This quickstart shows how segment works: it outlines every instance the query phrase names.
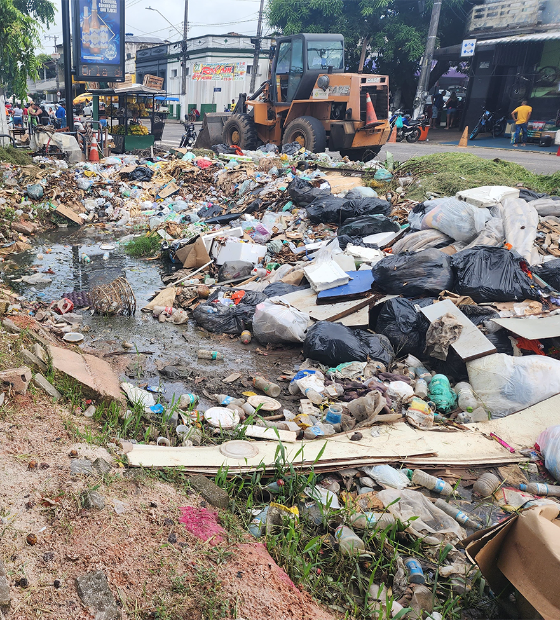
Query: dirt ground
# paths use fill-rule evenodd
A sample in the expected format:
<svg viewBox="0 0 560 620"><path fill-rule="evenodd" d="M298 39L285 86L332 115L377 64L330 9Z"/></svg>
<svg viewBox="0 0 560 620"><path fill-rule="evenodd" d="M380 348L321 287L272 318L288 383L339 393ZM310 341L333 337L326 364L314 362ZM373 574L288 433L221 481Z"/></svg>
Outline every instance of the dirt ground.
<svg viewBox="0 0 560 620"><path fill-rule="evenodd" d="M109 442L107 449L90 442L75 442L76 432L95 441L97 425L29 391L27 395L9 397L0 409L0 477L1 553L11 590L11 606L3 615L12 620L39 618L85 620L95 618L81 603L73 580L78 576L96 570L104 571L124 619L190 619L217 618L329 620L333 617L321 609L295 587L262 546L241 530L231 515L220 514L220 520L227 531L227 540L216 546L201 541L189 533L180 522L180 506L203 507L207 504L174 474L175 482L167 483L149 472L128 469L122 466L119 447ZM82 459L103 458L112 465L111 471L105 475L71 475L72 449ZM102 510L82 508L81 495L86 490L95 490L104 497L106 506ZM29 534L36 535L37 544L28 544Z"/></svg>

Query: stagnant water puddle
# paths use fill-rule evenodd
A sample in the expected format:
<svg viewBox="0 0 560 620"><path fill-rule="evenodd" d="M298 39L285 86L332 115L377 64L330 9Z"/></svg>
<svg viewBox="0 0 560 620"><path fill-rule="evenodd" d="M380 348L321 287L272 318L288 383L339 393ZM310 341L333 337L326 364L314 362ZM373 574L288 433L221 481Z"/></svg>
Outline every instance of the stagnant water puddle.
<svg viewBox="0 0 560 620"><path fill-rule="evenodd" d="M237 370L244 377L261 374L273 380L284 370L293 369L301 360L299 348L288 348L283 351L272 351L266 356L257 354L258 343L254 341L248 346L242 345L238 339L216 334L210 334L198 328L193 319L184 325L160 323L150 315L140 311L162 285L161 276L173 269L172 265L161 260L148 261L127 256L119 242L124 236L124 232L104 231L93 227L60 229L33 237L34 249L9 257L2 266L3 280L15 291L30 301L49 302L60 299L67 292L87 291L98 285L107 283L122 275L126 277L136 296L137 311L134 317L104 317L77 310L83 316L84 340L80 347L86 349L95 349L101 353L123 350L122 342L131 342L137 351L149 351L153 354L141 359L136 353L118 357L129 361L129 368L121 374L121 378L139 384L160 385L167 400L186 392L198 393L204 405L212 404L202 398L201 388L228 393L229 387L220 380ZM192 372L190 379L178 381L168 380L158 372L157 365L179 364L187 366ZM52 270L53 274L45 274L53 280L50 284L32 285L23 282L13 282L22 276ZM201 348L222 352L225 361L198 360L196 351ZM107 250L100 249L103 244L115 245L107 260L102 259ZM196 376L207 378L197 386L193 381ZM144 371L141 377L134 370L141 365ZM90 257L91 262L82 262L83 253ZM246 389L239 387L233 391L238 393Z"/></svg>

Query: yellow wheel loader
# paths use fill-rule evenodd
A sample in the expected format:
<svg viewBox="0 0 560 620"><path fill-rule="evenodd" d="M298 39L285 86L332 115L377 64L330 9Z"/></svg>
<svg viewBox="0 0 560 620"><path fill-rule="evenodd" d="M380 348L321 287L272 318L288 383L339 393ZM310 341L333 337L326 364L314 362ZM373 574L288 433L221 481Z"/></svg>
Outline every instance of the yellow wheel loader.
<svg viewBox="0 0 560 620"><path fill-rule="evenodd" d="M216 144L238 145L241 149L256 150L260 144L273 143L279 147L296 141L311 152L338 151L354 160L368 160L374 157L389 138L389 85L387 76L344 72L344 37L336 34L298 34L277 39L269 72L269 77L251 97L241 94L233 113L206 113L195 147L210 148Z"/></svg>

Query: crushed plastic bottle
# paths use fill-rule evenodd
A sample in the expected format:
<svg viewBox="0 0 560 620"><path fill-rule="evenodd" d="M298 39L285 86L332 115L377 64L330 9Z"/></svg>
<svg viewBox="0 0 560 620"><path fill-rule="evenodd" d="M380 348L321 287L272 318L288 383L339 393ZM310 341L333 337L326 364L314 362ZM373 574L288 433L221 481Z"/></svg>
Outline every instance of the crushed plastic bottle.
<svg viewBox="0 0 560 620"><path fill-rule="evenodd" d="M458 405L462 411L467 412L473 412L479 405L478 401L474 395L472 388L469 383L465 382L458 382L455 387L455 391L458 396Z"/></svg>

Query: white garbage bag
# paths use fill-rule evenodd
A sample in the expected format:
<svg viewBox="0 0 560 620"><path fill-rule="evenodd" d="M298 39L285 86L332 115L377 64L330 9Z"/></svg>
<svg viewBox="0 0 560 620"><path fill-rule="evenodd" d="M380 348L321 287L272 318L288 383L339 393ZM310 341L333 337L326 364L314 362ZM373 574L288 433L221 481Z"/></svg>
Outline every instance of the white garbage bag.
<svg viewBox="0 0 560 620"><path fill-rule="evenodd" d="M429 203L437 203L435 207L428 212L424 217L422 221L422 230L431 229L436 229L451 237L455 240L469 242L476 237L478 233L484 229L486 222L490 219L491 215L488 209L475 207L470 204L454 198L443 198L425 202L425 206Z"/></svg>
<svg viewBox="0 0 560 620"><path fill-rule="evenodd" d="M539 216L536 209L530 203L518 198L507 198L503 203L503 209L502 214L504 226L505 238L506 242L511 245L513 250L517 251L530 265L531 264L533 246L536 238Z"/></svg>
<svg viewBox="0 0 560 620"><path fill-rule="evenodd" d="M492 418L504 417L538 403L560 392L560 361L546 356L534 355L515 357L505 354L495 354L467 362L467 369L471 386L479 399L486 409L490 411Z"/></svg>
<svg viewBox="0 0 560 620"><path fill-rule="evenodd" d="M476 246L483 246L502 247L505 239L504 224L501 217L492 217L487 222L484 228L471 243L467 245L464 249L469 249Z"/></svg>
<svg viewBox="0 0 560 620"><path fill-rule="evenodd" d="M273 297L256 306L255 314L253 320L253 332L256 338L263 344L276 343L304 342L307 328L311 321L308 315L286 304L278 297Z"/></svg>

